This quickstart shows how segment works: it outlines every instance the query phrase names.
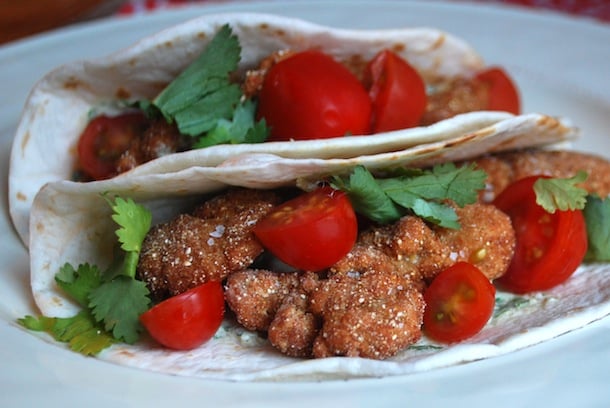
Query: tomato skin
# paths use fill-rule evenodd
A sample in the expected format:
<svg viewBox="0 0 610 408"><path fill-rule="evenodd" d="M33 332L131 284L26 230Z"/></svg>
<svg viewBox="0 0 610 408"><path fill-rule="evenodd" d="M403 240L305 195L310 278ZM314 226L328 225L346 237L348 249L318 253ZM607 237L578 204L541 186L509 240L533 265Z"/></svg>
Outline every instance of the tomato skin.
<svg viewBox="0 0 610 408"><path fill-rule="evenodd" d="M331 57L318 51L311 50L298 53L279 62L270 69L266 76L260 93L257 114L258 119L264 118L271 128L269 141L318 139L363 134L368 133L371 110L371 102L363 85L349 70Z"/></svg>
<svg viewBox="0 0 610 408"><path fill-rule="evenodd" d="M373 102L373 110L371 124L373 133L383 132L417 126L426 110L427 100L425 83L417 71L403 59L395 53L388 50L384 50L377 54L367 65L364 72L364 83L368 84L369 94Z"/></svg>
<svg viewBox="0 0 610 408"><path fill-rule="evenodd" d="M496 67L490 67L478 73L475 78L487 84L489 88L489 93L488 110L506 111L515 114L520 114L520 97L516 86L511 78L502 68Z"/></svg>
<svg viewBox="0 0 610 408"><path fill-rule="evenodd" d="M509 215L515 229L517 241L514 256L507 272L497 280L498 284L510 291L517 293L525 293L546 290L564 282L573 274L582 261L587 250L587 237L585 220L581 210L556 211L552 214L547 212L537 204L533 185L540 176L531 176L519 180L509 186L496 197L493 204Z"/></svg>
<svg viewBox="0 0 610 408"><path fill-rule="evenodd" d="M79 167L85 174L95 180L107 179L115 175L116 169L116 163L122 153L128 149L133 139L138 138L148 125L148 120L144 114L139 112L132 112L114 116L101 115L90 121L80 136L77 147Z"/></svg>
<svg viewBox="0 0 610 408"><path fill-rule="evenodd" d="M423 323L424 330L427 336L436 341L444 343L455 343L466 339L478 333L485 325L491 317L495 303L495 288L486 276L474 265L464 262L457 262L437 275L424 293L424 298L426 305L424 312Z"/></svg>
<svg viewBox="0 0 610 408"><path fill-rule="evenodd" d="M256 224L253 231L256 236L266 248L278 258L289 265L302 270L317 271L330 267L348 253L355 243L358 229L356 215L346 194L328 187L323 187L301 195L281 205Z"/></svg>
<svg viewBox="0 0 610 408"><path fill-rule="evenodd" d="M169 298L154 306L140 316L140 320L151 336L163 346L177 350L189 350L197 347L207 341L216 333L223 319L225 308L223 287L220 282L213 281L198 286L186 292Z"/></svg>

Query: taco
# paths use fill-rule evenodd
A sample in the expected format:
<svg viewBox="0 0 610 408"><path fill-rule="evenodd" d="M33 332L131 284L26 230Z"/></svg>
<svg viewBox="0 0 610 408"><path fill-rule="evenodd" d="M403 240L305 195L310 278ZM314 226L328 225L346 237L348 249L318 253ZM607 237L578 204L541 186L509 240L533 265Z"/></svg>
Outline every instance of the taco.
<svg viewBox="0 0 610 408"><path fill-rule="evenodd" d="M31 255L32 289L37 304L43 315L70 318L82 309L58 285L56 274L67 262L74 266L96 264L103 270L111 266L114 252L116 225L108 221L113 213L107 202L109 194L131 199L149 208L153 225L163 225L228 188L239 187L268 192L276 188L309 187L331 176L344 176L357 168L366 168L382 177L391 176L397 169L426 168L450 161L474 161L489 174L489 183L499 188L486 192L495 196L509 180L507 176L545 173L553 176L572 177L579 169L590 173L589 190L604 196L608 194L608 163L604 160L568 152L546 151L523 152L533 140L557 141L570 134L570 128L548 117L532 116L513 118L511 126L495 125L453 140L430 143L399 151L339 159L286 158L268 153L246 153L229 159L217 166L194 166L173 172L120 177L92 183L61 181L46 184L37 195L32 208ZM120 364L178 375L228 380L302 380L371 377L407 374L500 355L546 340L583 326L610 313L610 275L604 263L582 266L564 283L546 291L521 296L499 291L494 316L479 333L457 344L447 345L418 335L409 339L408 343L380 359L366 353L354 354L350 351L314 355L316 360L292 353L282 354L259 329L246 326L241 320L239 308L227 313L219 329L209 341L189 351L175 351L160 346L146 337L133 344L114 344L99 353L99 358ZM203 239L220 240L224 233L216 225ZM496 224L481 207L474 207L484 221ZM503 250L512 248L510 237L494 247ZM243 270L232 274L257 274L248 264ZM417 300L410 310L417 315L422 304ZM351 278L358 279L365 275L351 271ZM501 153L506 148L521 150L515 153ZM411 299L420 299L416 292L409 292ZM501 227L500 235L513 230ZM225 283L226 291L231 290L231 283ZM560 169L559 173L550 172L552 168ZM409 286L409 290L420 290L415 286ZM325 279L314 273L314 279ZM234 249L242 246L230 243Z"/></svg>
<svg viewBox="0 0 610 408"><path fill-rule="evenodd" d="M76 62L57 68L39 81L30 94L17 130L12 152L9 179L11 216L19 234L27 246L29 211L34 196L46 182L73 179L78 166L77 144L92 117L103 113L112 116L125 109L133 109L136 102L153 101L191 64L204 54L216 37L229 29L236 36L241 53L234 62L238 65L231 77L243 81L247 71L253 73L254 83L262 77L260 64L282 51L298 52L311 49L322 51L356 72L362 72L366 64L383 50L387 50L407 61L425 83L426 90L441 90L460 82L459 95L464 94L462 87L468 88L468 81L455 81L456 77L470 79L485 68L480 56L462 40L442 31L426 28L360 31L328 28L295 19L259 14L224 14L203 16L144 39L131 47L101 59ZM207 148L185 153L169 154L131 170L130 174L149 174L179 171L193 165L216 165L237 154L254 152L269 153L288 158L346 158L403 149L421 143L457 137L509 118L509 113L485 112L460 115L464 111L482 108L504 109L496 104L488 103L474 108L466 101L463 108L420 120L409 130L376 131L374 136L329 139L323 142L305 141L234 145ZM435 112L447 111L448 102L445 95L434 99ZM228 53L221 47L216 53L231 55L235 60L234 46ZM433 122L456 114L455 118L429 126ZM231 120L231 112L223 117L224 123ZM362 131L348 129L348 133L356 134ZM365 115L361 115L367 125L369 120ZM181 149L172 146L171 152ZM232 97L240 97L232 90Z"/></svg>

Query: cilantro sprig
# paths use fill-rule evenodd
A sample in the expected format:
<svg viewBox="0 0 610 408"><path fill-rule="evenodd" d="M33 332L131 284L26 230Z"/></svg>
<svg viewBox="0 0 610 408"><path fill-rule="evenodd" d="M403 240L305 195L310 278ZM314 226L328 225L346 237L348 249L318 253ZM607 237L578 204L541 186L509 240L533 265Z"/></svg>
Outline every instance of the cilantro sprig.
<svg viewBox="0 0 610 408"><path fill-rule="evenodd" d="M542 177L536 180L534 184L534 189L536 196L536 202L548 212L553 213L558 210L561 211L583 209L587 200L588 191L578 186L578 184L583 182L587 179L588 175L585 171L579 171L575 176L568 178L546 178Z"/></svg>
<svg viewBox="0 0 610 408"><path fill-rule="evenodd" d="M198 57L158 95L151 101L138 101L135 105L152 115L160 114L170 123L176 123L180 133L193 138L193 148L201 148L218 144L259 143L266 140L269 130L264 120L255 121L256 102L249 100L243 100L243 94L238 84L231 81L231 74L237 70L241 55L241 47L238 39L229 26L224 24Z"/></svg>
<svg viewBox="0 0 610 408"><path fill-rule="evenodd" d="M71 349L87 355L94 355L117 341L135 343L143 329L139 321L139 315L147 310L151 303L148 290L143 282L134 278L142 243L151 225L152 219L151 213L143 206L135 203L132 199L126 200L118 197L113 200L106 198L113 211L112 219L116 222L119 228L115 232L122 251L120 259L103 273L96 265L82 264L75 268L68 263L61 267L55 278L56 284L83 308L81 312L71 318L41 317L27 316L19 321L25 328L49 333L58 341L68 343Z"/></svg>
<svg viewBox="0 0 610 408"><path fill-rule="evenodd" d="M596 195L589 195L583 212L585 219L587 232L588 246L587 252L585 255L585 261L592 262L610 262L610 198L603 199Z"/></svg>
<svg viewBox="0 0 610 408"><path fill-rule="evenodd" d="M476 202L479 190L483 189L486 176L484 171L475 169L474 165L466 165L458 168L452 163L445 163L426 170L408 170L393 177L376 178L363 166L356 166L348 177L333 177L331 183L336 188L347 192L356 211L377 222L383 224L392 222L407 214L414 214L432 223L443 227L456 229L460 227L457 215L453 207L449 204L449 200L461 207L467 204Z"/></svg>

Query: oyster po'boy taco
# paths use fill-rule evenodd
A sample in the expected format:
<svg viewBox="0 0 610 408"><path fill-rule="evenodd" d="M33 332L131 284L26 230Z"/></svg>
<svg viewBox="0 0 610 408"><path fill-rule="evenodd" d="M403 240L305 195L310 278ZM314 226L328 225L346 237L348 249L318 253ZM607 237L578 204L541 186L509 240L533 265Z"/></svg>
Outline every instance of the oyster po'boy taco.
<svg viewBox="0 0 610 408"><path fill-rule="evenodd" d="M30 247L33 296L44 317L27 317L21 322L30 329L45 330L77 351L124 365L180 375L233 380L283 380L387 376L411 373L499 355L543 341L589 323L610 313L610 272L604 263L579 267L587 242L580 223L568 243L530 229L525 236L543 237L543 242L523 242L509 215L512 207L536 205L522 187L508 187L516 178L541 172L554 177L542 190L544 203L582 205L582 186L604 197L610 191L609 162L577 153L522 149L557 142L573 136L575 130L551 118L528 114L449 140L429 143L398 151L338 159L285 158L269 153L245 153L213 166L193 166L175 172L118 177L93 183L58 181L45 185L33 200ZM534 245L542 259L557 258L553 248L574 248L561 263L572 266L560 283L548 275L527 280L527 286L515 285L508 272L520 252ZM451 275L476 293L474 304L447 301L439 285L456 301ZM310 214L328 214L342 227L315 233L318 218ZM550 212L532 213L546 221L545 232L560 227ZM307 249L307 253L290 257L285 244ZM443 314L451 315L449 329L444 328ZM500 190L518 202L508 205ZM435 309L435 299L450 309ZM497 291L489 281L503 280ZM581 214L568 209L555 214ZM301 222L315 227L303 231ZM458 314L464 308L477 313Z"/></svg>
<svg viewBox="0 0 610 408"><path fill-rule="evenodd" d="M510 117L490 110L519 111L519 98L510 79L499 69L488 69L474 50L462 40L444 32L427 28L357 31L328 28L293 19L260 14L227 14L204 16L145 39L131 47L101 59L71 63L54 70L38 82L28 100L15 138L10 167L10 210L17 230L27 244L29 210L35 193L47 182L58 180L86 180L107 178L126 171L130 174L148 174L178 171L197 164L215 165L238 153L265 152L292 158L344 158L403 149L417 144L461 136ZM294 61L315 70L303 77L295 71ZM174 153L219 143L227 144L184 153ZM335 137L321 142L301 140ZM338 137L347 135L369 135L362 138ZM276 81L289 85L271 86Z"/></svg>

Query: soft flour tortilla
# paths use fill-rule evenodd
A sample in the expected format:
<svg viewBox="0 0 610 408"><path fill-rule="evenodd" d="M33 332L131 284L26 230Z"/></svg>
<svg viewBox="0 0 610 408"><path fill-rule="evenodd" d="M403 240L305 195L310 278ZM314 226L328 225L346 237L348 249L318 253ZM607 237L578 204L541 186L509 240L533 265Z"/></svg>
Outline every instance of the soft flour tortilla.
<svg viewBox="0 0 610 408"><path fill-rule="evenodd" d="M225 188L229 185L264 188L295 184L301 179L314 179L324 174L347 171L357 164L363 164L372 169L398 165L429 165L440 161L465 159L493 151L561 141L574 135L573 129L550 117L532 114L516 117L451 140L431 143L395 152L340 159L291 159L268 153L246 153L229 159L217 166L195 166L174 172L130 176L92 183L56 182L45 185L34 199L31 216L31 260L32 288L35 300L42 313L48 316L73 316L78 310L54 284L54 275L66 261L74 265L88 262L104 268L111 261L115 227L109 220L111 211L101 192L133 198L152 210L154 222L164 221L201 199L201 195ZM310 380L401 375L492 357L538 343L583 326L610 313L610 268L607 264L582 267L567 283L545 293L517 298L501 293L498 311L486 328L475 337L460 345L448 347L432 344L425 339L386 361L342 357L313 360L303 360L283 356L255 333L247 331L227 317L214 339L197 349L186 352L169 351L145 340L135 345L116 345L100 354L100 358L115 363L164 373L213 379L245 381L266 380L281 381Z"/></svg>
<svg viewBox="0 0 610 408"><path fill-rule="evenodd" d="M197 56L222 25L229 24L242 44L241 70L255 67L260 60L275 51L288 48L295 50L318 48L352 64L368 60L381 49L390 48L406 58L430 84L458 75L467 76L483 67L483 61L472 48L460 39L436 29L418 28L361 31L329 28L290 18L261 14L238 13L206 15L146 38L128 48L100 59L70 63L52 71L36 84L27 101L14 141L11 157L9 183L9 206L14 225L26 245L28 241L28 223L30 207L35 194L47 182L70 179L74 168L76 142L87 121L92 108L100 108L117 99L153 98ZM349 157L400 149L416 144L455 136L457 131L469 132L491 124L507 116L488 112L472 115L428 129L424 128L392 133L386 137L370 136L356 143L349 139L338 138L324 143L278 143L269 152L287 157ZM174 171L202 163L199 157L208 153L197 153L176 157L172 155L158 160L144 171L159 173ZM213 151L222 155L220 161L236 152L265 151L267 147L255 146L224 146Z"/></svg>

